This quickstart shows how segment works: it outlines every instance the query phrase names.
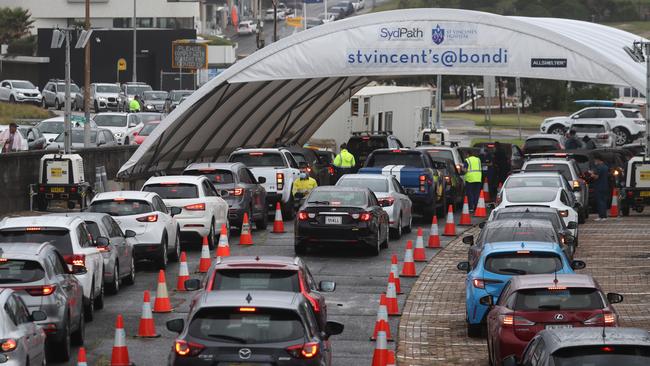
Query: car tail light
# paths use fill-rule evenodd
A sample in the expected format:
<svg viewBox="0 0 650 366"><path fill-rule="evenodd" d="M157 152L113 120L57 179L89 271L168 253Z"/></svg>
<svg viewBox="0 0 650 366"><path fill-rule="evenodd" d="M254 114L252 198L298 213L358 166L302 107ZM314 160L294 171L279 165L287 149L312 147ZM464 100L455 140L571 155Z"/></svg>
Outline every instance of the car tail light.
<svg viewBox="0 0 650 366"><path fill-rule="evenodd" d="M395 199L392 197L388 197L380 199L379 198L379 202L381 206L386 206L384 207L392 206L394 203Z"/></svg>
<svg viewBox="0 0 650 366"><path fill-rule="evenodd" d="M77 187L71 187L70 190L71 193L76 193L77 191Z"/></svg>
<svg viewBox="0 0 650 366"><path fill-rule="evenodd" d="M241 312L255 312L258 310L254 307L240 307L239 310Z"/></svg>
<svg viewBox="0 0 650 366"><path fill-rule="evenodd" d="M304 221L308 219L308 213L305 211L300 211L298 214L298 218L300 221Z"/></svg>
<svg viewBox="0 0 650 366"><path fill-rule="evenodd" d="M27 287L23 289L30 295L33 296L48 296L55 292L57 286L53 285L43 285L45 286L41 286Z"/></svg>
<svg viewBox="0 0 650 366"><path fill-rule="evenodd" d="M633 121L637 124L641 125L645 125L646 123L646 121L642 119L636 119Z"/></svg>
<svg viewBox="0 0 650 366"><path fill-rule="evenodd" d="M585 325L608 325L612 326L616 324L616 315L612 313L608 312L604 312L596 315L585 321L584 322Z"/></svg>
<svg viewBox="0 0 650 366"><path fill-rule="evenodd" d="M229 190L229 193L234 196L239 196L243 195L244 191L244 189L242 188L236 188L232 190Z"/></svg>
<svg viewBox="0 0 650 366"><path fill-rule="evenodd" d="M45 187L41 186L39 188L39 192L45 192Z"/></svg>
<svg viewBox="0 0 650 366"><path fill-rule="evenodd" d="M157 222L158 218L158 215L156 214L151 214L153 215L149 215L137 218L136 221L141 222Z"/></svg>
<svg viewBox="0 0 650 366"><path fill-rule="evenodd" d="M315 298L311 296L309 292L305 286L305 280L301 271L298 272L299 276L300 292L311 304L315 312L318 313L320 312L320 307L318 302Z"/></svg>
<svg viewBox="0 0 650 366"><path fill-rule="evenodd" d="M332 166L328 166L327 168L329 175L333 175L335 174L335 170Z"/></svg>
<svg viewBox="0 0 650 366"><path fill-rule="evenodd" d="M83 254L75 254L71 255L65 255L64 258L66 263L70 265L77 266L84 266L85 268L85 255Z"/></svg>
<svg viewBox="0 0 650 366"><path fill-rule="evenodd" d="M277 190L282 190L284 186L284 173L276 173L276 180Z"/></svg>
<svg viewBox="0 0 650 366"><path fill-rule="evenodd" d="M176 340L174 345L174 349L175 353L179 356L186 357L192 357L196 356L202 352L205 348L205 346L197 343L189 342L182 340Z"/></svg>
<svg viewBox="0 0 650 366"><path fill-rule="evenodd" d="M420 175L419 178L419 188L420 192L425 192L426 190L426 175Z"/></svg>
<svg viewBox="0 0 650 366"><path fill-rule="evenodd" d="M481 279L475 279L472 281L474 288L484 289L487 283L488 284L501 283L503 282L499 280Z"/></svg>
<svg viewBox="0 0 650 366"><path fill-rule="evenodd" d="M319 344L316 342L308 342L310 343L301 344L293 346L287 347L286 350L289 354L295 358L307 359L311 359L317 355L319 350Z"/></svg>
<svg viewBox="0 0 650 366"><path fill-rule="evenodd" d="M569 211L567 210L560 210L559 213L561 217L568 217Z"/></svg>
<svg viewBox="0 0 650 366"><path fill-rule="evenodd" d="M535 325L535 323L525 318L520 316L506 315L500 315L501 323L504 326L531 326Z"/></svg>
<svg viewBox="0 0 650 366"><path fill-rule="evenodd" d="M597 137L599 139L605 139L609 138L609 135L607 134L598 134Z"/></svg>
<svg viewBox="0 0 650 366"><path fill-rule="evenodd" d="M632 191L628 191L627 190L626 195L628 198L632 198L634 194L634 192Z"/></svg>
<svg viewBox="0 0 650 366"><path fill-rule="evenodd" d="M359 221L361 221L365 222L370 221L372 217L372 213L368 212L364 212L359 215Z"/></svg>
<svg viewBox="0 0 650 366"><path fill-rule="evenodd" d="M189 211L205 211L205 203L199 203L195 204L192 204L184 206L184 210L185 209Z"/></svg>
<svg viewBox="0 0 650 366"><path fill-rule="evenodd" d="M17 342L13 339L3 339L1 344L0 349L1 350L4 352L8 352L12 351L17 348Z"/></svg>

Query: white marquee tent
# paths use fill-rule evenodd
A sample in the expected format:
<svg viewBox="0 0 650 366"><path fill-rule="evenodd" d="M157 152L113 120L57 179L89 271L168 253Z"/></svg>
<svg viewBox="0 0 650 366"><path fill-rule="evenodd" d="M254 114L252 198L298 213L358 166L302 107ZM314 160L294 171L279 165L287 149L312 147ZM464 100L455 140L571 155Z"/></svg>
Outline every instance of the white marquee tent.
<svg viewBox="0 0 650 366"><path fill-rule="evenodd" d="M240 146L272 146L278 144L303 144L342 103L370 81L389 76L414 75L487 75L565 80L631 86L639 90L645 90L645 65L635 63L623 49L640 38L628 32L597 24L566 19L510 17L480 12L451 9L411 9L363 15L322 25L281 40L240 61L203 86L167 117L139 148L118 173L119 178L130 179L178 171L192 162L215 161Z"/></svg>

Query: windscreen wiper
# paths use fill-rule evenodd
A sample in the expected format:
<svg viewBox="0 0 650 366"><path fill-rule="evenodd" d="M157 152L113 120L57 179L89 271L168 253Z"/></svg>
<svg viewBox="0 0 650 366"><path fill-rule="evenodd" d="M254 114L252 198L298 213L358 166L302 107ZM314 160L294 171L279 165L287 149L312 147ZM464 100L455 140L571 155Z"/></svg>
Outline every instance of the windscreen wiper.
<svg viewBox="0 0 650 366"><path fill-rule="evenodd" d="M247 343L247 341L245 339L238 337L220 334L209 334L207 337L220 339L233 341L239 343Z"/></svg>
<svg viewBox="0 0 650 366"><path fill-rule="evenodd" d="M328 205L331 203L328 201L308 201L308 204L319 204Z"/></svg>

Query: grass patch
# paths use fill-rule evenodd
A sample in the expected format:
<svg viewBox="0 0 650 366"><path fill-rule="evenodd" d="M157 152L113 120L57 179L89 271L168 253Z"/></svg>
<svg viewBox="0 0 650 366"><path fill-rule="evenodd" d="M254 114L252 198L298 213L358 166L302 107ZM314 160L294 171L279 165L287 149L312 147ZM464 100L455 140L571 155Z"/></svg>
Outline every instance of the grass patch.
<svg viewBox="0 0 650 366"><path fill-rule="evenodd" d="M21 104L0 103L0 124L8 124L17 120L18 119L44 119L55 116L49 111L33 105Z"/></svg>
<svg viewBox="0 0 650 366"><path fill-rule="evenodd" d="M518 128L519 124L516 113L508 113L502 114L498 113L492 113L491 117L492 127L499 128ZM443 113L443 119L464 119L474 121L477 126L487 127L485 120L485 113L466 113ZM540 114L521 114L521 126L525 129L538 129L542 121L547 116Z"/></svg>
<svg viewBox="0 0 650 366"><path fill-rule="evenodd" d="M373 8L371 12L377 12L394 10L398 9L399 4L399 0L392 0L383 3Z"/></svg>
<svg viewBox="0 0 650 366"><path fill-rule="evenodd" d="M650 21L627 21L629 22L605 23L603 24L609 26L619 29L642 36L646 36L650 35Z"/></svg>
<svg viewBox="0 0 650 366"><path fill-rule="evenodd" d="M524 145L524 140L522 139L499 139L498 141L501 143L507 143L514 144L520 147L520 148ZM481 138L475 138L471 140L470 146L472 146L477 143L487 142L491 142L495 141L495 139Z"/></svg>
<svg viewBox="0 0 650 366"><path fill-rule="evenodd" d="M220 46L231 46L234 44L231 40L221 37L209 35L200 35L200 37L207 41L208 41L207 45Z"/></svg>

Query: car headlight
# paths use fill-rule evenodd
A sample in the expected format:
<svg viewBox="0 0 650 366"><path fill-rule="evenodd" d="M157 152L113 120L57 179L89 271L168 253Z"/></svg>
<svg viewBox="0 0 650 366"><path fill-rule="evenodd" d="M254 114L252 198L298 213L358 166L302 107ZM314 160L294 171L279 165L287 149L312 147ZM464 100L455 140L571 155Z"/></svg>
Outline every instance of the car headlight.
<svg viewBox="0 0 650 366"><path fill-rule="evenodd" d="M18 92L17 95L21 97L24 97L25 96L24 93L20 92Z"/></svg>
<svg viewBox="0 0 650 366"><path fill-rule="evenodd" d="M148 110L154 110L155 108L155 106L150 104L149 104L144 107Z"/></svg>
<svg viewBox="0 0 650 366"><path fill-rule="evenodd" d="M107 98L105 97L99 96L101 97L98 97L99 102L100 101L105 101L103 102L107 101Z"/></svg>

